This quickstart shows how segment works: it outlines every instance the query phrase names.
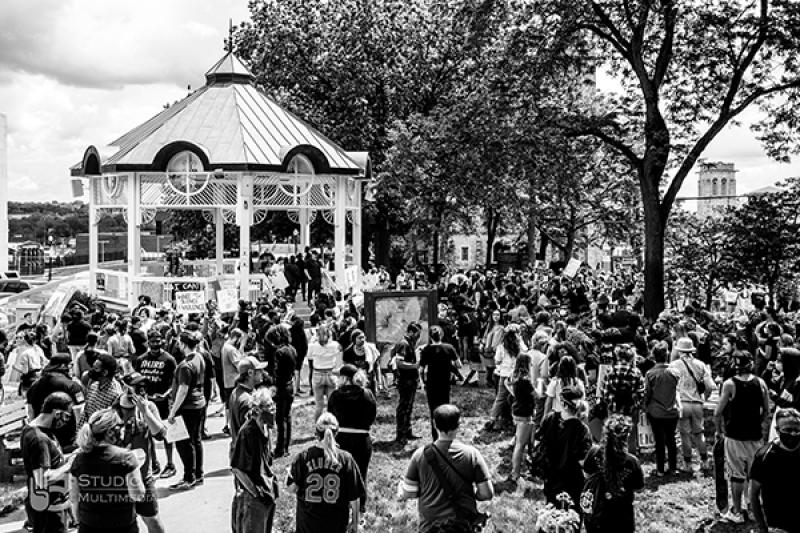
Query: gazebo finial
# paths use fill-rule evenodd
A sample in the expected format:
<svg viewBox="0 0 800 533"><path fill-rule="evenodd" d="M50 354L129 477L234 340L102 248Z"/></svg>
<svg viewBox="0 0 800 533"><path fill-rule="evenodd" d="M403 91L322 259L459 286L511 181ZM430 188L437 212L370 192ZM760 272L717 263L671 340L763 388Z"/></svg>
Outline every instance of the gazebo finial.
<svg viewBox="0 0 800 533"><path fill-rule="evenodd" d="M225 51L228 52L232 52L233 50L233 37L234 29L232 21L232 18L229 18L229 34L226 46L225 47Z"/></svg>

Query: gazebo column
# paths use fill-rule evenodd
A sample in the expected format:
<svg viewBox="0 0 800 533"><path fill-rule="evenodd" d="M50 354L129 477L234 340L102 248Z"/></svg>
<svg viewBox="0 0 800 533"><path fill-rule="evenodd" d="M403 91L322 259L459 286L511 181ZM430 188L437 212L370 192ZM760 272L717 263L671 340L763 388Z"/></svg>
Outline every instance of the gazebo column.
<svg viewBox="0 0 800 533"><path fill-rule="evenodd" d="M215 268L217 276L222 276L224 273L224 262L223 258L224 246L224 222L222 208L217 208L214 210L215 230Z"/></svg>
<svg viewBox="0 0 800 533"><path fill-rule="evenodd" d="M300 251L304 252L305 248L310 246L310 212L308 208L299 208L298 219L300 227Z"/></svg>
<svg viewBox="0 0 800 533"><path fill-rule="evenodd" d="M135 277L139 275L141 256L140 232L139 193L139 176L133 173L128 176L128 191L127 224L128 228L127 237L127 265L128 279L127 283L128 301L129 307L134 308L137 304L138 295L135 281Z"/></svg>
<svg viewBox="0 0 800 533"><path fill-rule="evenodd" d="M344 288L345 270L346 236L346 209L347 205L346 176L336 176L336 187L334 217L334 248L335 258L334 263L336 280L336 285L342 289Z"/></svg>
<svg viewBox="0 0 800 533"><path fill-rule="evenodd" d="M97 296L97 282L98 252L99 244L97 208L95 204L95 188L99 180L93 177L89 177L88 182L89 208L89 242L88 246L89 262L89 294L92 296Z"/></svg>
<svg viewBox="0 0 800 533"><path fill-rule="evenodd" d="M239 248L240 252L239 283L239 300L249 300L250 274L250 257L251 253L250 240L250 228L252 220L253 177L250 175L240 175L238 182L237 221L239 225L239 231L240 241Z"/></svg>
<svg viewBox="0 0 800 533"><path fill-rule="evenodd" d="M352 249L353 259L353 263L356 267L356 280L358 287L360 287L362 268L362 221L361 198L361 181L356 181L356 190L353 207L358 208L351 211L352 217L352 240L353 244Z"/></svg>

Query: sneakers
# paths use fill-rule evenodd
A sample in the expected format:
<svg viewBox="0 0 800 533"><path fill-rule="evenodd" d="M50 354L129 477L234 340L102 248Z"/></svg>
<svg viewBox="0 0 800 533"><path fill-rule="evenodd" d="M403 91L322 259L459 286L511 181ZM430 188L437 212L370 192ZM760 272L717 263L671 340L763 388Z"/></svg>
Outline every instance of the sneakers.
<svg viewBox="0 0 800 533"><path fill-rule="evenodd" d="M190 482L183 480L175 484L169 486L169 489L173 491L184 491L192 489L195 485L195 482Z"/></svg>
<svg viewBox="0 0 800 533"><path fill-rule="evenodd" d="M160 464L157 462L153 462L152 466L151 467L151 473L153 476L157 476L160 474L161 470Z"/></svg>
<svg viewBox="0 0 800 533"><path fill-rule="evenodd" d="M745 523L744 517L739 513L735 512L731 510L720 517L722 521L734 524L741 524Z"/></svg>
<svg viewBox="0 0 800 533"><path fill-rule="evenodd" d="M174 465L172 464L167 464L163 471L162 471L160 475L160 479L164 479L172 477L177 473Z"/></svg>

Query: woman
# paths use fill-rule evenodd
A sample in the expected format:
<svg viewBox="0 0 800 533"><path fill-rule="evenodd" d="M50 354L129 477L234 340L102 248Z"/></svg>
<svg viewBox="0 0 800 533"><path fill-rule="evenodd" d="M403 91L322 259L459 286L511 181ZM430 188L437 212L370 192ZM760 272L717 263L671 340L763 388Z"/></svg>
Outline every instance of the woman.
<svg viewBox="0 0 800 533"><path fill-rule="evenodd" d="M283 324L277 324L269 328L265 339L275 347L275 367L274 371L277 431L276 456L281 457L288 455L288 450L291 443L292 426L291 413L291 408L294 398L294 382L297 365L297 352L291 345L291 334L289 328Z"/></svg>
<svg viewBox="0 0 800 533"><path fill-rule="evenodd" d="M376 385L380 380L380 365L376 364L380 356L376 346L374 344L366 342L366 337L363 331L359 329L353 329L350 335L351 343L343 353L343 362L354 366L358 369L363 371L368 380L368 386L372 393L376 394Z"/></svg>
<svg viewBox="0 0 800 533"><path fill-rule="evenodd" d="M491 314L483 335L481 346L482 359L486 374L486 384L491 387L495 386L495 378L494 374L495 368L494 356L503 339L504 329L502 322L502 315L500 310L494 310Z"/></svg>
<svg viewBox="0 0 800 533"><path fill-rule="evenodd" d="M527 354L521 354L517 358L515 370L512 378L506 384L513 397L512 408L512 415L516 428L515 441L512 459L512 471L509 479L514 482L518 480L523 457L528 446L532 442L533 419L535 402L533 385L530 378L531 357Z"/></svg>
<svg viewBox="0 0 800 533"><path fill-rule="evenodd" d="M509 392L506 386L506 382L513 373L515 366L517 356L525 350L522 344L519 332L519 326L515 324L511 324L504 329L503 343L498 346L495 354L496 374L499 380L496 396L490 412L491 420L486 424L485 429L490 431L494 429L497 423L499 423L509 398Z"/></svg>
<svg viewBox="0 0 800 533"><path fill-rule="evenodd" d="M271 469L272 461L271 429L274 424L276 409L269 390L262 388L255 391L249 398L248 404L249 408L248 419L238 432L235 439L231 456L231 468L235 478L235 493L232 506L232 533L271 533L275 509L275 501L278 496L278 487L276 479Z"/></svg>
<svg viewBox="0 0 800 533"><path fill-rule="evenodd" d="M595 446L590 450L584 463L584 470L590 476L587 480L580 499L587 533L635 533L635 520L633 504L634 492L644 487L643 471L636 457L627 452L629 434L631 427L630 419L622 415L612 415L605 421L603 443Z"/></svg>
<svg viewBox="0 0 800 533"><path fill-rule="evenodd" d="M544 417L552 411L556 411L560 412L563 408L560 398L560 392L568 387L580 392L581 398L585 398L585 386L583 381L578 377L578 368L574 358L568 355L564 355L559 361L554 379L549 382L547 387L544 413Z"/></svg>
<svg viewBox="0 0 800 533"><path fill-rule="evenodd" d="M544 460L543 468L545 477L543 490L548 503L558 504L557 496L563 492L567 493L577 506L584 483L582 464L592 444L589 428L582 420L586 417L587 406L579 390L567 387L561 391L562 412L551 412L542 422L536 433L536 440L541 442Z"/></svg>
<svg viewBox="0 0 800 533"><path fill-rule="evenodd" d="M41 371L47 362L41 349L36 343L36 333L31 329L18 332L16 336L17 345L8 358L12 368L9 378L9 382L19 382L18 392L20 396L24 396L38 377Z"/></svg>
<svg viewBox="0 0 800 533"><path fill-rule="evenodd" d="M298 454L293 460L287 481L288 490L297 495L296 518L296 533L315 533L322 531L333 533L346 533L350 527L359 525L359 501L365 494L365 488L357 464L349 452L339 449L335 439L339 429L339 423L332 413L325 413L316 422L315 429L317 442Z"/></svg>
<svg viewBox="0 0 800 533"><path fill-rule="evenodd" d="M89 420L80 430L77 440L80 450L73 461L70 471L72 475L71 500L76 507L79 533L138 533L135 503L144 500L145 488L141 475L139 458L132 451L118 446L121 441L121 432L124 425L119 415L112 409L108 408L93 413Z"/></svg>
<svg viewBox="0 0 800 533"><path fill-rule="evenodd" d="M317 328L317 340L309 345L307 359L313 362L313 386L315 401L315 421L326 408L327 399L336 387L333 375L334 370L341 366L342 352L341 346L338 342L331 340L331 330L329 326L324 325Z"/></svg>
<svg viewBox="0 0 800 533"><path fill-rule="evenodd" d="M341 449L349 452L353 457L358 467L365 485L372 452L372 440L370 436L370 429L376 419L376 401L372 392L365 388L367 378L364 372L349 364L344 364L340 370L339 381L339 387L331 394L328 404L328 411L336 417L340 424L340 428L336 435L336 440ZM360 511L363 515L365 509L365 496L360 499Z"/></svg>

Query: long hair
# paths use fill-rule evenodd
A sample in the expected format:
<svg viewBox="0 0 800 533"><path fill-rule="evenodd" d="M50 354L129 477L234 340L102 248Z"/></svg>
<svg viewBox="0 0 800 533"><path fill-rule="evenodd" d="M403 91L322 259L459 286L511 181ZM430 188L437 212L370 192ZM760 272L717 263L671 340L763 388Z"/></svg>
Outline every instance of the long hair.
<svg viewBox="0 0 800 533"><path fill-rule="evenodd" d="M628 443L628 438L631 427L631 422L629 418L623 415L614 414L610 416L604 424L603 441L603 469L607 491L613 494L620 494L623 490L623 485L621 477Z"/></svg>
<svg viewBox="0 0 800 533"><path fill-rule="evenodd" d="M513 374L513 381L515 382L521 379L530 379L530 366L531 360L530 356L526 353L522 353L517 357Z"/></svg>
<svg viewBox="0 0 800 533"><path fill-rule="evenodd" d="M266 339L272 344L277 347L288 345L291 341L291 334L289 328L284 324L278 324L270 327L267 332Z"/></svg>
<svg viewBox="0 0 800 533"><path fill-rule="evenodd" d="M507 326L504 332L503 346L507 354L511 357L517 357L521 350L519 332L519 328L515 326Z"/></svg>
<svg viewBox="0 0 800 533"><path fill-rule="evenodd" d="M559 359L557 371L557 376L560 380L562 387L572 385L577 379L577 366L575 360L572 356L566 355Z"/></svg>
<svg viewBox="0 0 800 533"><path fill-rule="evenodd" d="M123 422L117 412L113 409L107 408L98 411L92 414L88 422L83 425L78 433L76 440L78 445L83 452L90 452L98 445L104 442L108 431Z"/></svg>
<svg viewBox="0 0 800 533"><path fill-rule="evenodd" d="M316 436L320 441L326 460L335 465L339 465L339 449L335 437L339 429L339 422L333 414L326 412L321 415L317 420L315 427Z"/></svg>

